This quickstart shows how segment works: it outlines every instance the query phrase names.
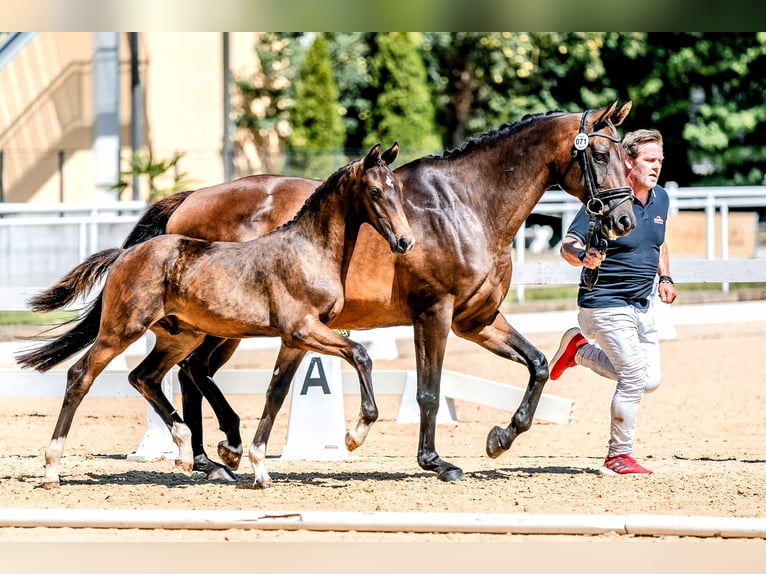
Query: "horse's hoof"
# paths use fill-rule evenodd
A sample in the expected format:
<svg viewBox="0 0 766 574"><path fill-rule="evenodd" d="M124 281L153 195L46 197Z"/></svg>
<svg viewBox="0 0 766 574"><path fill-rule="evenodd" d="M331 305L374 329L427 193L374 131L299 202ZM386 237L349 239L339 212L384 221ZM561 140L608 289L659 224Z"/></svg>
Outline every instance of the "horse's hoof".
<svg viewBox="0 0 766 574"><path fill-rule="evenodd" d="M459 482L463 481L464 477L463 471L459 468L453 466L439 473L438 476L439 479L445 482Z"/></svg>
<svg viewBox="0 0 766 574"><path fill-rule="evenodd" d="M230 470L238 470L242 455L242 450L241 446L238 448L232 448L226 440L219 442L217 450L220 459Z"/></svg>
<svg viewBox="0 0 766 574"><path fill-rule="evenodd" d="M491 458L497 458L506 451L509 447L503 446L502 436L505 434L505 430L498 426L496 426L489 432L486 443L486 453Z"/></svg>
<svg viewBox="0 0 766 574"><path fill-rule="evenodd" d="M60 482L58 481L45 481L40 484L40 487L46 490L52 490L59 489L60 487Z"/></svg>
<svg viewBox="0 0 766 574"><path fill-rule="evenodd" d="M227 468L222 466L219 466L208 471L206 478L211 481L216 480L227 482L239 482L239 477L234 473Z"/></svg>

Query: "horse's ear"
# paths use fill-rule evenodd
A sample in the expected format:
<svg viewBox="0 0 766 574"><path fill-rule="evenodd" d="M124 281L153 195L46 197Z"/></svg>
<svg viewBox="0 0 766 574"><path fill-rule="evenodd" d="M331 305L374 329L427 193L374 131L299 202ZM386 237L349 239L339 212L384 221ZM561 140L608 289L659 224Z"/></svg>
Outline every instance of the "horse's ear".
<svg viewBox="0 0 766 574"><path fill-rule="evenodd" d="M611 115L610 119L615 126L619 126L624 120L626 118L632 107L632 100L628 100L627 102L623 104L620 108L616 109Z"/></svg>
<svg viewBox="0 0 766 574"><path fill-rule="evenodd" d="M379 143L373 146L369 151L365 157L363 163L363 171L366 171L371 168L375 166L379 162L380 156L380 152L381 144Z"/></svg>
<svg viewBox="0 0 766 574"><path fill-rule="evenodd" d="M610 120L614 126L619 126L628 114L632 106L632 100L629 100L624 104L618 108L617 105L619 100L615 100L608 105L596 111L594 115L595 120L593 126L600 126Z"/></svg>
<svg viewBox="0 0 766 574"><path fill-rule="evenodd" d="M388 165L391 165L396 159L398 155L399 150L399 146L398 142L394 142L394 144L388 149L383 152L381 156L382 161Z"/></svg>

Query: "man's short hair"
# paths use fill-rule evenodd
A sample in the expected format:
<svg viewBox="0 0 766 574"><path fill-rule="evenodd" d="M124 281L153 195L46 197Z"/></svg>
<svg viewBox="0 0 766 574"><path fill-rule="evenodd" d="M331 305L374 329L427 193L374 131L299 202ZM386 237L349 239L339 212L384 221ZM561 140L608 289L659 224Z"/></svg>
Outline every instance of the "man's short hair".
<svg viewBox="0 0 766 574"><path fill-rule="evenodd" d="M649 143L656 143L662 146L663 144L662 134L657 129L641 129L635 131L629 132L625 134L622 140L622 144L626 154L630 157L635 157L638 155L639 149L642 146Z"/></svg>

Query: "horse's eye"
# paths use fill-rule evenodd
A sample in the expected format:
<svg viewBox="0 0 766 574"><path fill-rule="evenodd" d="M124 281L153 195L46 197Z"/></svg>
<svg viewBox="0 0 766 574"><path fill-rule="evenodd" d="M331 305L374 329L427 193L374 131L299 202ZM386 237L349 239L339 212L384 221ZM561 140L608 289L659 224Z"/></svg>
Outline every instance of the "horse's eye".
<svg viewBox="0 0 766 574"><path fill-rule="evenodd" d="M603 152L594 152L593 155L594 160L599 163L604 164L608 163L608 154Z"/></svg>
<svg viewBox="0 0 766 574"><path fill-rule="evenodd" d="M381 196L381 190L375 187L370 189L370 194L372 199L375 200L379 200Z"/></svg>

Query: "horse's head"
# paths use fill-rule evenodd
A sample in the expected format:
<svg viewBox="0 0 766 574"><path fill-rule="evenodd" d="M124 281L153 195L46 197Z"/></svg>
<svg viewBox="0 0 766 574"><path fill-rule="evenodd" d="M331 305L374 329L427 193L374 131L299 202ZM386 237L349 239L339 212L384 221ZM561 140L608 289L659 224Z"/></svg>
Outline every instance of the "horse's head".
<svg viewBox="0 0 766 574"><path fill-rule="evenodd" d="M579 198L585 205L590 216L597 219L603 236L609 239L626 236L636 225L631 198L632 192L627 183L625 171L624 152L616 127L622 123L632 107L632 100L619 107L615 101L608 105L596 110L589 110L579 115L579 127L571 136L571 158L560 180L561 186L569 193ZM571 169L576 164L579 169Z"/></svg>
<svg viewBox="0 0 766 574"><path fill-rule="evenodd" d="M394 143L392 147L381 154L381 144L374 145L362 160L359 175L359 184L356 194L357 213L387 240L393 252L403 254L407 253L413 248L415 241L403 208L401 184L389 167L398 154L398 143Z"/></svg>

